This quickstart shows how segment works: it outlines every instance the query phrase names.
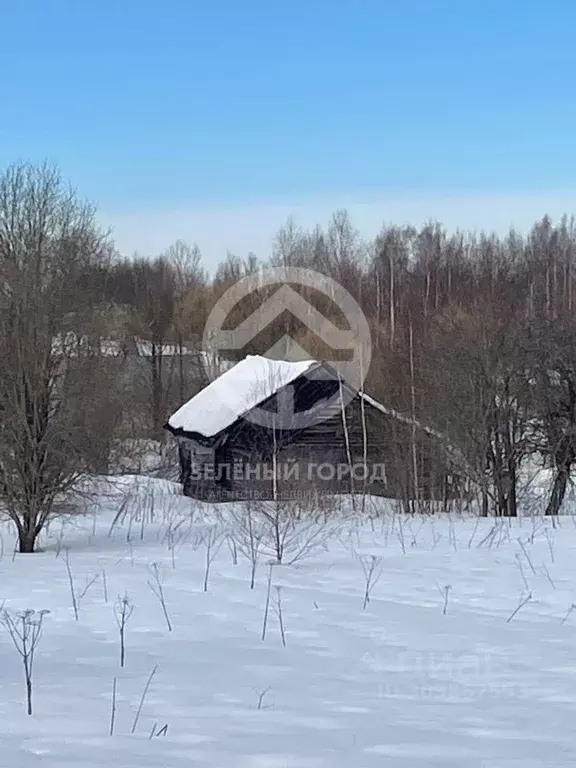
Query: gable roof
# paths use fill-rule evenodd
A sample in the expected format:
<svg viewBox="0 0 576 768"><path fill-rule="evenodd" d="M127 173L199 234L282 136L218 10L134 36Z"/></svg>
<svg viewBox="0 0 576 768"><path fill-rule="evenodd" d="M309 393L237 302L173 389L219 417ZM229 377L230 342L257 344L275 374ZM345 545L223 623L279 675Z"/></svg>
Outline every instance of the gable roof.
<svg viewBox="0 0 576 768"><path fill-rule="evenodd" d="M214 437L226 429L251 410L301 376L326 364L312 359L295 362L276 360L257 355L249 355L219 376L177 410L169 419L166 427L174 432L196 433L206 438ZM452 458L457 458L459 463L468 464L459 450L452 446L445 435L413 418L385 406L361 390L356 394L368 405L388 417L416 428L442 444Z"/></svg>
<svg viewBox="0 0 576 768"><path fill-rule="evenodd" d="M215 436L234 423L243 415L304 374L321 365L317 361L309 360L290 362L276 360L256 355L250 355L241 361L215 379L196 395L178 409L170 418L167 425L171 430L197 433L208 438Z"/></svg>

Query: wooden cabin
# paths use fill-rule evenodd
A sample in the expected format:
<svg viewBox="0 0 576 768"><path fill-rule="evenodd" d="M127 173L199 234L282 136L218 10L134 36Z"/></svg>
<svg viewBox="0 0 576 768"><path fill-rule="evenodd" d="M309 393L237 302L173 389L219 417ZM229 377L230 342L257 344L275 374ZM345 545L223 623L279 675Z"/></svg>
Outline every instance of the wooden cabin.
<svg viewBox="0 0 576 768"><path fill-rule="evenodd" d="M287 362L249 355L217 378L174 413L165 426L178 441L182 484L186 495L208 501L228 501L246 499L275 500L304 498L308 494L344 494L361 492L405 500L442 500L455 497L457 482L447 448L441 435L385 407L366 394L350 392L336 371L328 363L316 361ZM288 389L294 415L292 424L281 417L278 428L274 417ZM309 420L300 415L314 413ZM270 418L261 418L256 415L269 414Z"/></svg>

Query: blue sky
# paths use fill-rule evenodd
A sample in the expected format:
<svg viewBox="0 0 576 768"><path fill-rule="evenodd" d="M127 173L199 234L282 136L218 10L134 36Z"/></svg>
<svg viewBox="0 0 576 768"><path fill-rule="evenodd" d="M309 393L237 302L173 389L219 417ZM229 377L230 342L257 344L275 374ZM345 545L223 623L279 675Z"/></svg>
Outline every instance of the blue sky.
<svg viewBox="0 0 576 768"><path fill-rule="evenodd" d="M426 219L425 206L441 199L520 199L527 194L572 203L576 193L576 100L574 96L576 2L553 0L546 5L532 0L292 0L288 3L259 0L204 2L193 0L90 0L24 0L2 4L0 166L18 158L55 161L83 194L95 200L111 222L120 227L123 248L156 248L149 236L137 236L138 225L157 213L162 238L196 237L194 231L172 231L176 210L184 223L187 210L194 222L206 210L219 231L217 211L302 211L307 218L328 207L419 200ZM250 246L238 233L239 251Z"/></svg>

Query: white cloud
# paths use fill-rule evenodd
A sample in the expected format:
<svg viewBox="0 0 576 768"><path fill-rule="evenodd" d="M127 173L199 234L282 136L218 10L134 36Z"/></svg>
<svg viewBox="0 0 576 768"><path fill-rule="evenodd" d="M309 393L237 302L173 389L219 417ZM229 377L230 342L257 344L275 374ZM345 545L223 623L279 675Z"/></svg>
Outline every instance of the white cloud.
<svg viewBox="0 0 576 768"><path fill-rule="evenodd" d="M275 233L291 215L301 227L311 228L318 224L326 224L335 210L346 207L354 225L367 238L375 236L384 222L419 225L430 219L441 221L448 229L486 230L504 233L512 226L525 232L538 219L547 213L555 220L565 213L576 212L576 192L559 193L514 194L495 196L472 195L416 197L401 196L361 201L348 199L296 200L292 203L273 204L257 203L234 207L206 207L191 205L188 209L166 210L119 211L103 213L100 218L106 226L111 226L117 246L124 255L137 251L143 255L155 255L179 238L198 244L202 251L206 267L212 268L225 256L227 249L243 256L252 251L264 259L270 254Z"/></svg>

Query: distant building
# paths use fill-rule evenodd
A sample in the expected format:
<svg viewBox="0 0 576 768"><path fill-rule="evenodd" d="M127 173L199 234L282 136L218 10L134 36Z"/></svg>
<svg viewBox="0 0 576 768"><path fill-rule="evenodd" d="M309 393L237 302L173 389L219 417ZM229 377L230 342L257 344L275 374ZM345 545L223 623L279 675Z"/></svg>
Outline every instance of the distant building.
<svg viewBox="0 0 576 768"><path fill-rule="evenodd" d="M90 359L97 362L107 386L107 395L114 391L119 405L115 428L122 437L149 437L152 433L152 404L154 397L158 397L158 410L162 412L160 427L165 416L187 397L191 397L201 390L216 376L232 365L214 352L202 350L197 343L187 341L180 344L170 342L156 343L150 339L119 334L115 339L67 331L52 338L52 352L55 358L60 360L60 369L65 370L80 359Z"/></svg>

